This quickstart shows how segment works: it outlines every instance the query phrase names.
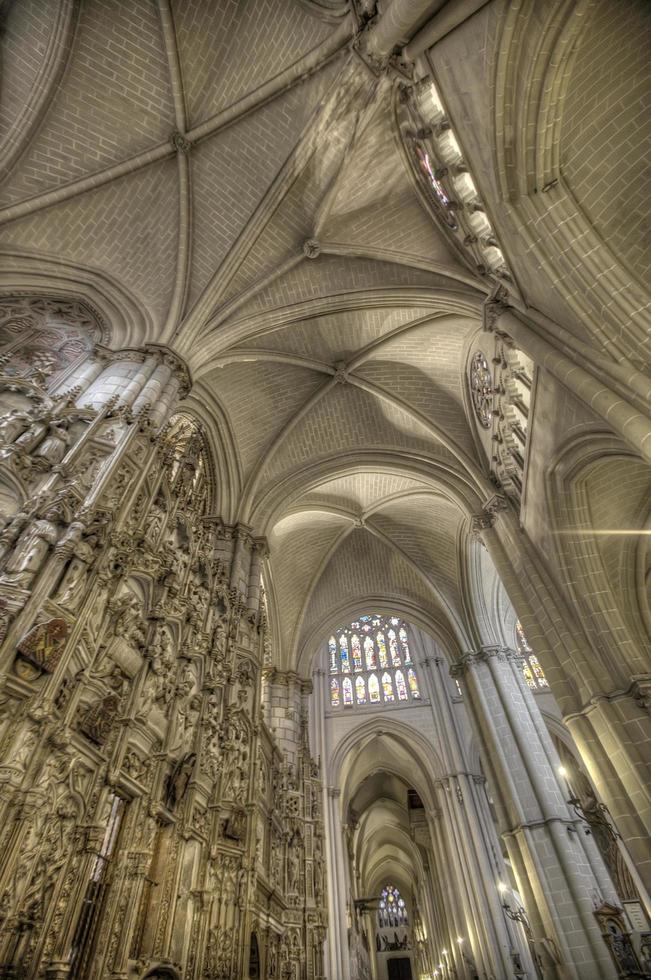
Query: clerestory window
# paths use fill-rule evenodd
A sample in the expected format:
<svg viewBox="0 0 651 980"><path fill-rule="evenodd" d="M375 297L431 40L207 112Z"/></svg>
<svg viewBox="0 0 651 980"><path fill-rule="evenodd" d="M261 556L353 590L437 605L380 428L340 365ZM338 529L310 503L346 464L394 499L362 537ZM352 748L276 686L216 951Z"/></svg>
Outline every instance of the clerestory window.
<svg viewBox="0 0 651 980"><path fill-rule="evenodd" d="M328 640L328 650L330 677L330 701L333 708L369 705L407 703L421 700L419 685L411 654L407 624L398 617L385 617L377 615L364 615L349 625L336 630Z"/></svg>

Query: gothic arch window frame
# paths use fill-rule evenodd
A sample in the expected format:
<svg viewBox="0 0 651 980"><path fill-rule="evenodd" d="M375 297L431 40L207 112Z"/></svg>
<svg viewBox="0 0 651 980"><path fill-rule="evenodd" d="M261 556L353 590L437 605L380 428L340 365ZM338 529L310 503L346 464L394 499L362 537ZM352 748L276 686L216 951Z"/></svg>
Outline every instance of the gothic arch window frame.
<svg viewBox="0 0 651 980"><path fill-rule="evenodd" d="M422 703L423 698L410 647L409 623L395 615L363 614L349 624L336 628L326 641L330 700L330 710L391 705L404 707Z"/></svg>

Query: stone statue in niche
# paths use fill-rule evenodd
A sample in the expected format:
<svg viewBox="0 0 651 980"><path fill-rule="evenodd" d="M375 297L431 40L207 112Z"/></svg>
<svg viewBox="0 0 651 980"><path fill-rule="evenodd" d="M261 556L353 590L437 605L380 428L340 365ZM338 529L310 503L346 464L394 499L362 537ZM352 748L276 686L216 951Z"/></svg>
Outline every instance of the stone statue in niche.
<svg viewBox="0 0 651 980"><path fill-rule="evenodd" d="M287 888L289 892L296 892L298 888L299 860L298 857L298 849L297 844L300 843L294 836L289 843L287 851Z"/></svg>
<svg viewBox="0 0 651 980"><path fill-rule="evenodd" d="M29 588L33 580L42 567L52 546L56 544L59 532L59 522L63 520L63 512L60 505L54 504L44 513L43 517L32 521L23 531L9 560L0 581L23 588Z"/></svg>
<svg viewBox="0 0 651 980"><path fill-rule="evenodd" d="M160 534L161 529L164 521L164 512L160 506L154 504L147 519L145 533L145 539L150 547L154 547Z"/></svg>
<svg viewBox="0 0 651 980"><path fill-rule="evenodd" d="M74 555L62 580L57 593L54 598L58 604L71 611L75 611L84 595L89 572L99 541L97 534L92 534L76 542Z"/></svg>
<svg viewBox="0 0 651 980"><path fill-rule="evenodd" d="M84 708L80 714L79 729L84 734L92 741L101 745L109 735L120 706L120 697L115 693L110 693Z"/></svg>
<svg viewBox="0 0 651 980"><path fill-rule="evenodd" d="M33 418L31 414L20 409L12 409L10 412L0 417L0 446L6 446L14 442L26 430L32 422Z"/></svg>
<svg viewBox="0 0 651 980"><path fill-rule="evenodd" d="M14 769L24 772L28 766L38 742L38 730L34 727L29 727L21 733L14 745L13 750L8 757L4 766L10 769Z"/></svg>
<svg viewBox="0 0 651 980"><path fill-rule="evenodd" d="M177 762L168 776L166 780L165 789L165 805L170 809L174 809L184 796L193 773L196 757L196 753L188 753Z"/></svg>
<svg viewBox="0 0 651 980"><path fill-rule="evenodd" d="M111 610L115 614L114 631L116 636L122 637L133 645L142 646L145 641L144 631L142 625L142 607L140 602L132 592L127 592L111 602L110 606Z"/></svg>
<svg viewBox="0 0 651 980"><path fill-rule="evenodd" d="M39 445L48 431L51 424L57 424L53 422L53 413L51 409L42 409L31 411L31 422L29 426L15 441L14 445L25 453L30 453Z"/></svg>
<svg viewBox="0 0 651 980"><path fill-rule="evenodd" d="M61 462L65 455L68 447L71 441L71 436L60 420L53 420L49 425L46 436L35 451L34 456L43 460L53 466Z"/></svg>
<svg viewBox="0 0 651 980"><path fill-rule="evenodd" d="M201 708L201 700L199 696L195 695L190 700L185 712L182 735L182 749L188 749L192 743L193 738Z"/></svg>
<svg viewBox="0 0 651 980"><path fill-rule="evenodd" d="M238 763L228 768L224 775L223 794L224 799L239 802L243 800L245 788L244 784L245 776L245 772L243 766L239 764L239 759Z"/></svg>
<svg viewBox="0 0 651 980"><path fill-rule="evenodd" d="M226 821L224 829L224 836L235 841L239 841L243 839L246 829L246 813L244 809L238 807L233 809L232 813Z"/></svg>

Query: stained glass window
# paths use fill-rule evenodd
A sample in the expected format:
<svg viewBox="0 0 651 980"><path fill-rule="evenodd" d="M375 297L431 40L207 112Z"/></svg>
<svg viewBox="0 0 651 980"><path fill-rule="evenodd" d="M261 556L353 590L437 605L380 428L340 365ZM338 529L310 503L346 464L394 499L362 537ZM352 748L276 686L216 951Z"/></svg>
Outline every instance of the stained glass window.
<svg viewBox="0 0 651 980"><path fill-rule="evenodd" d="M382 684L384 700L388 702L393 702L394 700L393 684L391 675L386 671L382 676Z"/></svg>
<svg viewBox="0 0 651 980"><path fill-rule="evenodd" d="M348 639L346 635L341 635L339 639L340 651L341 671L344 673L350 673L350 664L348 650Z"/></svg>
<svg viewBox="0 0 651 980"><path fill-rule="evenodd" d="M417 678L414 669L410 667L408 670L408 680L412 698L418 699L421 697L418 684Z"/></svg>
<svg viewBox="0 0 651 980"><path fill-rule="evenodd" d="M356 673L363 669L361 648L359 636L357 634L353 634L351 638L351 647L353 663L353 668Z"/></svg>
<svg viewBox="0 0 651 980"><path fill-rule="evenodd" d="M388 631L389 648L391 656L392 665L396 667L401 667L401 659L398 647L395 631L392 629Z"/></svg>
<svg viewBox="0 0 651 980"><path fill-rule="evenodd" d="M371 703L378 703L380 700L380 691L378 678L376 674L371 674L368 681L369 699Z"/></svg>
<svg viewBox="0 0 651 980"><path fill-rule="evenodd" d="M331 706L338 707L340 703L340 693L339 682L337 678L331 678L330 685Z"/></svg>
<svg viewBox="0 0 651 980"><path fill-rule="evenodd" d="M335 630L328 640L328 659L331 676L330 691L331 708L349 707L354 705L407 704L422 699L409 646L408 625L398 617L387 617L364 614L348 626Z"/></svg>
<svg viewBox="0 0 651 980"><path fill-rule="evenodd" d="M344 706L351 705L353 704L353 693L352 682L350 677L343 678L342 688L343 686L343 700Z"/></svg>
<svg viewBox="0 0 651 980"><path fill-rule="evenodd" d="M364 640L364 647L366 666L367 669L377 669L377 659L373 640L370 636L366 636Z"/></svg>
<svg viewBox="0 0 651 980"><path fill-rule="evenodd" d="M529 654L529 663L537 681L539 687L548 687L548 683L537 658L534 654Z"/></svg>
<svg viewBox="0 0 651 980"><path fill-rule="evenodd" d="M441 213L443 218L449 226L453 229L457 227L456 221L450 209L451 202L441 182L438 178L430 160L429 156L423 147L416 145L415 150L419 166L433 192L435 197L442 209Z"/></svg>
<svg viewBox="0 0 651 980"><path fill-rule="evenodd" d="M399 700L407 700L408 698L407 688L405 682L404 676L402 670L397 670L395 674L395 682Z"/></svg>
<svg viewBox="0 0 651 980"><path fill-rule="evenodd" d="M519 653L522 658L522 670L527 684L532 690L541 689L548 689L549 685L542 668L537 658L527 640L523 629L519 621L516 624L516 639Z"/></svg>
<svg viewBox="0 0 651 980"><path fill-rule="evenodd" d="M404 659L404 663L408 665L411 663L411 657L408 642L407 633L404 627L401 627L399 631L399 635L403 653Z"/></svg>
<svg viewBox="0 0 651 980"><path fill-rule="evenodd" d="M356 700L358 704L366 704L366 690L364 678L360 676L358 676L355 681Z"/></svg>
<svg viewBox="0 0 651 980"><path fill-rule="evenodd" d="M338 668L337 661L337 642L335 637L331 636L328 643L329 652L330 668L331 673L336 673Z"/></svg>
<svg viewBox="0 0 651 980"><path fill-rule="evenodd" d="M385 639L383 633L379 632L376 637L376 641L379 653L379 664L381 668L389 668L389 663L387 655Z"/></svg>

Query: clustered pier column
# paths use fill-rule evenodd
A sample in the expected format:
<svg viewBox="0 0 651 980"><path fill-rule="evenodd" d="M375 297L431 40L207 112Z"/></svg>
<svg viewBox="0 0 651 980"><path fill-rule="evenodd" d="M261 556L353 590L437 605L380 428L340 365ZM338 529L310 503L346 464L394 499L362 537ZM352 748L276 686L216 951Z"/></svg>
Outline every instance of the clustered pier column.
<svg viewBox="0 0 651 980"><path fill-rule="evenodd" d="M519 889L529 916L536 952L563 978L582 980L614 978L617 974L595 918L595 910L606 901L618 905L615 891L595 846L566 804L567 793L558 770L559 760L534 699L521 674L519 654L500 647L485 647L466 654L452 672L463 679L472 713L486 753L501 829Z"/></svg>

